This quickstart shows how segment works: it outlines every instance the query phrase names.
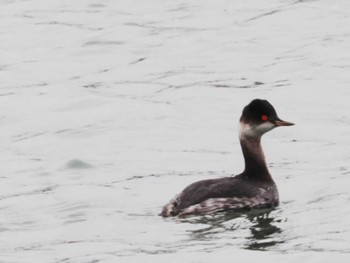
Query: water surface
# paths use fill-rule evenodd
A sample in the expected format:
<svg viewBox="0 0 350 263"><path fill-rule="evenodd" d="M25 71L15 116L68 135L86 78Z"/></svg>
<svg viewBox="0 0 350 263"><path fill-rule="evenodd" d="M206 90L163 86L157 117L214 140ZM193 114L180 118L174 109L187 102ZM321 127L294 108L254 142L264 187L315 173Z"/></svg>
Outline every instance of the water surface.
<svg viewBox="0 0 350 263"><path fill-rule="evenodd" d="M350 5L348 1L299 1L279 0L257 1L160 1L95 1L9 1L1 1L0 18L0 109L2 170L0 189L0 262L230 262L234 261L263 262L311 262L348 262L350 250L349 165L350 158L349 75ZM276 210L243 214L229 213L206 217L162 219L158 214L165 203L188 184L197 180L240 174L244 166L238 139L238 121L242 108L254 98L267 98L276 108L281 118L296 123L294 127L275 129L262 139L271 172L279 188L281 204Z"/></svg>

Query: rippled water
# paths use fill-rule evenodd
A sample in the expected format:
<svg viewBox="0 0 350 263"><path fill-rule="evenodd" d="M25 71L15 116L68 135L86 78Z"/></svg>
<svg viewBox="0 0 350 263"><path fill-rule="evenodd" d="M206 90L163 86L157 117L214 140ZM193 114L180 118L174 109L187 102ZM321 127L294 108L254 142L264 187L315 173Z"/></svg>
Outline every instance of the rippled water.
<svg viewBox="0 0 350 263"><path fill-rule="evenodd" d="M285 0L251 1L165 1L161 0L79 1L23 1L5 0L0 2L0 110L2 171L0 189L0 262L230 262L234 261L287 262L328 262L332 260L347 262L350 258L350 178L350 105L350 52L350 3L344 0L296 1ZM275 106L281 118L294 122L297 126L277 129L265 136L263 142L271 172L279 188L281 204L276 210L241 214L230 213L204 217L162 219L158 214L162 206L186 185L199 179L214 178L240 173L244 167L237 134L237 123L243 107L254 98L266 98Z"/></svg>

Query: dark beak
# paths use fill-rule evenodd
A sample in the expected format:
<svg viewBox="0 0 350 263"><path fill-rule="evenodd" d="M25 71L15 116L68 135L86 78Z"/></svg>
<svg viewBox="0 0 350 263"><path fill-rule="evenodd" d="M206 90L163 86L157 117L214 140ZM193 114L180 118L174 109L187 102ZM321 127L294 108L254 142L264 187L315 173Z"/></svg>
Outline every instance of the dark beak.
<svg viewBox="0 0 350 263"><path fill-rule="evenodd" d="M274 121L272 122L274 123L276 127L283 126L291 126L296 124L290 122L281 120L281 119L278 118Z"/></svg>

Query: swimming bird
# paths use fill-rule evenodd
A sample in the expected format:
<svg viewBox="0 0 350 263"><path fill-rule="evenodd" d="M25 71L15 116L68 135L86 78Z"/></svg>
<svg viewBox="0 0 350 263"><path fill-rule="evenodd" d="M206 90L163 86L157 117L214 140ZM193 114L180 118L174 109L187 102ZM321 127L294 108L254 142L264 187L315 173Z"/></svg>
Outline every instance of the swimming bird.
<svg viewBox="0 0 350 263"><path fill-rule="evenodd" d="M261 138L263 134L277 127L294 125L293 123L281 120L278 116L273 106L266 100L254 99L243 110L240 120L240 124L239 137L245 163L245 169L241 174L234 176L215 179L210 179L198 181L191 184L172 199L164 206L160 215L164 217L194 215L199 215L212 214L218 212L230 210L238 210L266 208L272 208L279 205L279 195L276 185L269 172L261 144Z"/></svg>

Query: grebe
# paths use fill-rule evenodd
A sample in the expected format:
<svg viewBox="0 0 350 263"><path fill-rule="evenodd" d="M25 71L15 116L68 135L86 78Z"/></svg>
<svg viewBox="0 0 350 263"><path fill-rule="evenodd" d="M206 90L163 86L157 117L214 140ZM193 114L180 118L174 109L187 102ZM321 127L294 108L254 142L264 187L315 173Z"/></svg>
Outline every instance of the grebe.
<svg viewBox="0 0 350 263"><path fill-rule="evenodd" d="M261 138L263 134L279 126L290 126L295 124L281 120L278 116L273 106L266 100L255 99L243 109L242 115L240 119L240 126L239 137L245 163L245 170L240 174L233 177L227 177L216 179L203 180L193 183L188 186L165 205L160 215L164 217L194 215L202 215L229 210L237 210L257 208L273 208L279 204L279 197L277 188L268 170L261 144Z"/></svg>

